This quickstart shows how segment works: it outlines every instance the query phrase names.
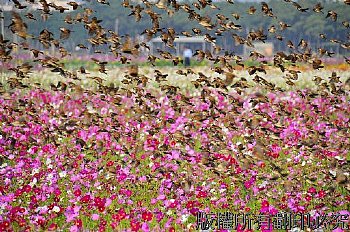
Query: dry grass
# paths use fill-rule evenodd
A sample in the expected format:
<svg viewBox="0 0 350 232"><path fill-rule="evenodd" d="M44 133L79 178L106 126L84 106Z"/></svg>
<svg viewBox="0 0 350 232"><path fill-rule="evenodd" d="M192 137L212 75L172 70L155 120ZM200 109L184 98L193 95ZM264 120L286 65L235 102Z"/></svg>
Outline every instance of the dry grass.
<svg viewBox="0 0 350 232"><path fill-rule="evenodd" d="M41 87L45 89L50 88L50 84L56 84L60 81L72 81L86 89L96 90L97 86L96 82L86 76L98 76L104 80L103 84L108 85L113 82L115 86L124 86L121 82L129 71L124 67L109 70L107 75L92 71L87 75L78 74L78 77L82 80L68 80L58 74L47 71L38 71L31 73L29 78L23 79L22 83L32 86L36 83L40 83ZM259 73L258 75L275 84L276 86L284 88L288 90L303 89L305 88L314 89L316 86L313 80L316 75L328 81L332 71L338 72L337 73L343 83L350 77L350 71L336 70L326 69L328 70L318 70L304 71L299 74L299 79L295 82L295 86L288 86L285 82L282 72L276 69L268 69L267 74ZM155 75L154 71L158 70L164 74L168 74L166 82L162 82L162 84L168 84L180 87L184 91L188 90L194 92L194 85L190 82L195 80L199 76L196 74L190 74L186 76L175 73L179 70L186 70L182 67L144 67L139 67L139 74L147 76L150 80L148 86L150 88L156 88L160 85L155 80ZM212 79L216 77L225 78L225 76L214 72L210 67L193 67L192 70L196 73L201 72ZM234 71L238 81L242 77L246 78L250 84L255 85L255 84L252 80L253 77L249 75L247 71L244 70ZM7 83L8 78L15 77L15 73L1 73L0 81L4 86L5 89L9 90L9 87Z"/></svg>

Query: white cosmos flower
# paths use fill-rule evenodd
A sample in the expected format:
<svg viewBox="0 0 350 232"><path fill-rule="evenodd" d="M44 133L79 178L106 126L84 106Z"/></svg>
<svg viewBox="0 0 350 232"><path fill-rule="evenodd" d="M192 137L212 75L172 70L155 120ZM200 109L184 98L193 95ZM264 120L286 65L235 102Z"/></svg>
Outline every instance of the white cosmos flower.
<svg viewBox="0 0 350 232"><path fill-rule="evenodd" d="M33 181L28 184L32 187L37 183L37 178L35 178L32 180Z"/></svg>
<svg viewBox="0 0 350 232"><path fill-rule="evenodd" d="M54 206L52 210L52 211L57 213L60 212L60 208L58 206Z"/></svg>
<svg viewBox="0 0 350 232"><path fill-rule="evenodd" d="M53 179L53 175L54 174L50 173L47 175L47 179L51 181Z"/></svg>
<svg viewBox="0 0 350 232"><path fill-rule="evenodd" d="M7 163L3 163L0 167L0 168L4 168L8 166L8 164Z"/></svg>
<svg viewBox="0 0 350 232"><path fill-rule="evenodd" d="M259 186L259 188L265 188L267 186L268 182L267 181L263 181Z"/></svg>
<svg viewBox="0 0 350 232"><path fill-rule="evenodd" d="M189 216L188 214L185 214L181 216L181 220L183 223L186 222Z"/></svg>
<svg viewBox="0 0 350 232"><path fill-rule="evenodd" d="M34 168L32 171L31 175L35 175L35 174L39 173L39 169L38 168Z"/></svg>
<svg viewBox="0 0 350 232"><path fill-rule="evenodd" d="M62 178L66 177L67 174L66 171L63 171L59 173L60 178Z"/></svg>

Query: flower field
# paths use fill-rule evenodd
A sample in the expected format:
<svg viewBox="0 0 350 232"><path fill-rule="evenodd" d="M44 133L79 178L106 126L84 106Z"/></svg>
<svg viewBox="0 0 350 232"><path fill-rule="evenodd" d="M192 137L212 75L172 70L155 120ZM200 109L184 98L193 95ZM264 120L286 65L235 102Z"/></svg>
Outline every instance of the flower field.
<svg viewBox="0 0 350 232"><path fill-rule="evenodd" d="M349 128L350 102L346 94L335 94L325 91L320 94L315 90L307 89L267 92L258 86L239 95L233 88L227 91L208 87L187 91L163 85L162 89L145 87L141 84L129 89L107 87L103 90L88 90L72 84L57 91L35 88L22 91L17 90L2 94L0 98L0 175L0 231L195 231L198 212L214 213L225 212L275 215L280 212L307 213L313 218L332 212L349 216L350 195L349 190L350 150ZM349 224L349 217L344 217L342 229L333 226L334 231L344 231ZM259 228L255 225L250 231L272 231L266 227ZM238 224L237 231L249 231ZM325 231L332 230L329 223Z"/></svg>

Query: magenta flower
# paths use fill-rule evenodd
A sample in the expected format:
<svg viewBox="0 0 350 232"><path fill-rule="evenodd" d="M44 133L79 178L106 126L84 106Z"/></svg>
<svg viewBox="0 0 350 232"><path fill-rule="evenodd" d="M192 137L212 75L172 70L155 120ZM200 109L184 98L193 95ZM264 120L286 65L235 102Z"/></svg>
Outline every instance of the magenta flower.
<svg viewBox="0 0 350 232"><path fill-rule="evenodd" d="M91 217L91 219L95 221L98 220L99 220L99 215L97 214L92 214Z"/></svg>

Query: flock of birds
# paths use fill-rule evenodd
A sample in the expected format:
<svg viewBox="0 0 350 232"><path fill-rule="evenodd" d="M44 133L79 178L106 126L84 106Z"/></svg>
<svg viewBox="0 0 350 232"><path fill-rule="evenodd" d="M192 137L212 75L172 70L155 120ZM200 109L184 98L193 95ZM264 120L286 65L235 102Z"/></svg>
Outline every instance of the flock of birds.
<svg viewBox="0 0 350 232"><path fill-rule="evenodd" d="M243 27L236 22L240 19L239 13L232 13L233 18L221 14L217 6L210 0L198 0L191 3L173 0L161 0L152 3L146 0L138 1L123 0L121 6L130 10L129 16L133 17L138 21L150 19L153 27L144 29L143 33L149 39L158 35L168 48L174 48L174 42L178 35L190 36L204 35L207 42L211 43L214 48L213 52L197 50L193 55L199 60L207 59L216 65L211 68L219 76L213 77L191 68L180 68L176 74L187 76L198 76L192 83L200 92L201 99L210 104L210 110L191 113L192 119L201 122L209 118L215 120L220 113L232 120L241 112L226 112L217 107L217 100L211 93L211 89L215 89L232 103L241 106L241 102L227 93L232 88L239 94L244 93L245 89L252 87L246 78L239 77L234 73L237 67L247 70L253 81L262 88L272 91L286 91L263 77L269 64L263 61L254 66L245 66L243 58L231 52L225 51L216 43L216 37L225 32L230 32L236 43L253 47L253 41L265 41L272 36L279 40L283 40L283 31L292 26L285 22L279 20L272 8L266 2L262 2L260 11L267 17L271 17L279 21L277 26L273 25L266 31L259 29L251 30L245 38L238 33ZM124 64L131 67L122 81L123 86L105 85L101 76L94 76L83 67L76 71L68 71L60 61L60 57L49 56L43 51L31 48L27 42L29 39L38 41L43 45L44 50L54 46L58 48L62 57L68 56L69 52L63 47L62 42L71 36L72 31L64 27L60 27L60 35L58 39L47 29L43 29L39 35L31 35L27 32L31 20L37 20L31 12L25 15L26 19L16 12L12 12L12 20L9 29L24 40L20 43L15 43L0 36L0 58L4 63L13 59L12 50L16 47L32 52L34 58L33 63L38 63L54 73L58 73L68 81L59 81L57 85L51 84L51 90L66 92L70 89L77 92L88 92L92 90L84 89L78 84L82 77L94 80L98 85L98 92L114 97L113 104L120 105L123 93L129 97L134 96L139 107L134 107L135 112L146 117L156 117L157 111L147 106L146 101L150 101L157 105L157 97L145 90L152 76L139 73L137 67L132 64L132 58L140 55L141 48L149 49L146 42L132 42L129 36L118 34L101 26L101 20L94 16L94 10L72 1L68 3L71 9L49 3L45 0L26 0L26 4L36 4L44 21L55 11L62 13L68 10L78 10L83 8L83 12L71 13L67 14L64 20L66 24L82 23L90 36L88 42L97 54L99 45L109 45L109 51ZM288 40L287 45L293 52L277 52L273 58L273 65L282 72L287 85L293 86L301 74L296 64L300 62L310 64L314 70L325 68L321 58L325 56L333 57L334 53L323 48L313 51L306 40L302 39L297 45ZM339 95L345 95L346 90L337 73L333 72L329 78L315 77L314 81L317 86L317 90L311 90L307 92L297 91L302 97L314 98L318 96ZM166 83L168 75L160 70L155 69L153 75L155 81L159 83L160 88L170 99L172 108L180 113L184 106L192 105L190 96L186 96L179 91L179 87ZM158 11L165 11L170 17L180 11L186 12L188 19L198 23L198 27L194 28L190 31L176 32L174 28L161 28L161 15ZM262 118L266 118L278 125L269 115L260 111L255 111L256 117L245 121L247 127L254 128L261 138L256 137L257 145L254 152L257 157L262 157L266 146L263 137L279 138L266 128L257 129ZM7 81L11 88L15 89L31 87L22 83L23 79L28 78L34 65L29 63L25 63L9 69L17 75L10 77ZM325 19L337 24L338 14L333 10L323 13L324 8L321 3L317 3L312 9L304 8L298 1L284 0L301 13L312 11L316 14L325 14ZM158 50L160 56L148 55L148 62L154 66L157 59L171 60L175 66L182 62L182 57L177 57L168 51ZM214 125L207 127L213 147L220 147L217 141L222 141L221 128ZM350 33L346 32L348 36L344 40L328 39L326 35L320 34L321 39L340 44L344 49L350 49ZM108 62L92 58L93 62L98 65L100 73L108 75ZM201 10L208 7L219 12L214 19L200 14ZM252 98L253 105L270 101L261 93L256 93ZM259 60L265 56L257 51L251 51L250 59ZM190 143L191 139L180 133L174 135L178 141L186 141ZM292 114L281 105L277 111L284 117ZM12 0L18 10L28 7L17 0ZM256 14L259 10L252 6L247 9L247 15ZM105 0L95 0L99 3L109 7L109 3ZM315 131L314 135L316 139L326 138ZM82 43L77 46L82 49L88 49L88 45ZM344 0L344 7L350 7L350 0ZM341 22L345 29L349 29L349 22ZM156 133L162 128L155 128L149 134ZM215 166L208 159L204 164ZM227 4L235 4L233 0L227 0ZM175 95L181 95L181 100L175 99ZM350 64L350 60L345 57L345 62ZM312 145L304 144L311 149ZM101 116L97 115L97 122Z"/></svg>
<svg viewBox="0 0 350 232"><path fill-rule="evenodd" d="M225 89L232 84L234 80L239 80L232 86L240 92L244 88L249 86L245 78L239 78L234 74L235 64L249 71L249 75L253 76L253 81L266 87L271 90L276 90L276 86L258 74L266 72L267 62L260 62L260 65L248 67L244 65L242 57L231 52L225 51L216 43L216 37L221 35L225 32L231 32L234 41L238 44L254 47L253 42L258 41L264 42L269 38L275 38L283 41L283 31L292 26L278 19L272 8L265 2L261 2L261 11L264 16L271 17L278 21L278 26L273 25L266 31L259 29L253 29L246 36L241 36L237 32L242 30L242 26L237 23L241 16L237 13L232 13L232 19L220 13L220 9L210 0L200 0L189 3L172 0L161 0L152 3L146 0L138 1L123 0L121 6L130 10L129 16L134 17L136 21L147 20L147 15L152 23L152 27L145 29L142 33L150 39L158 35L167 47L175 49L174 42L179 35L189 36L204 35L206 41L212 44L214 48L214 52L198 50L193 55L200 61L206 59L214 63L213 71L225 77L211 80L202 73L196 73L190 69L177 71L179 75L197 74L198 78L193 83L195 87L204 86L212 86ZM83 66L78 71L68 71L59 60L71 54L62 46L62 41L67 40L73 32L68 28L60 27L60 35L57 39L52 32L44 28L39 35L31 35L27 32L31 20L37 20L32 13L25 14L26 20L17 12L13 11L11 23L8 27L15 34L22 38L24 42L16 43L0 37L0 58L4 63L13 59L11 55L15 47L30 51L34 58L33 63L38 63L42 66L69 79L80 80L78 73L94 80L103 88L103 79L96 76L90 77ZM63 13L69 10L76 11L83 7L83 12L66 14L64 21L67 24L73 24L82 23L90 36L88 41L96 53L102 53L97 49L99 45L109 45L109 51L124 64L130 64L132 58L139 57L141 49L150 49L145 41L133 43L129 35L119 35L114 31L105 29L101 25L102 20L94 16L94 10L72 1L67 3L71 9L41 0L26 0L26 4L22 3L17 0L12 0L18 10L26 9L29 4L33 4L41 14L43 20L47 20L54 10ZM332 57L334 53L323 48L313 51L306 40L302 39L297 45L287 40L287 46L293 51L288 54L284 52L277 52L273 59L273 65L282 71L287 84L293 86L298 77L300 72L295 70L296 62L311 63L313 69L323 69L324 65L321 59L324 56ZM187 13L189 20L197 22L199 26L192 29L192 33L188 31L176 32L173 27L161 28L161 15L158 10L165 10L170 17L177 12L182 11ZM8 81L11 87L22 88L29 87L20 81L30 74L33 65L27 62L9 69L16 73L16 77L11 77ZM323 89L328 89L334 94L345 94L338 79L320 80L320 77L315 77L315 83ZM181 57L174 56L172 53L158 49L159 56L149 55L147 60L154 66L157 59L171 60L175 66L183 62ZM44 51L52 46L56 47L61 54L61 58L48 55L43 51L31 48L28 42L29 39L38 41L43 45ZM150 77L134 73L126 75L123 83L129 84L141 82L145 84ZM350 32L344 41L329 38L324 34L320 34L321 39L328 40L332 43L338 43L343 49L350 49ZM298 2L290 0L283 0L302 13L312 11L302 6ZM215 19L200 14L201 10L208 7L218 11ZM106 67L109 62L92 59L99 67L98 72L108 75ZM329 10L325 17L336 23L339 15L333 10ZM312 10L315 14L325 14L322 3L317 3ZM165 81L167 74L162 74L158 69L154 74L157 82ZM265 58L263 54L253 50L250 54L250 58L254 60ZM253 16L258 10L252 5L246 13ZM349 22L344 20L342 24L345 29L349 29ZM97 0L99 4L110 5L106 0ZM77 46L82 49L88 49L88 45L78 44ZM350 6L350 1L344 0L345 7ZM234 4L234 0L227 0L227 4ZM344 56L346 62L350 65L350 60Z"/></svg>

